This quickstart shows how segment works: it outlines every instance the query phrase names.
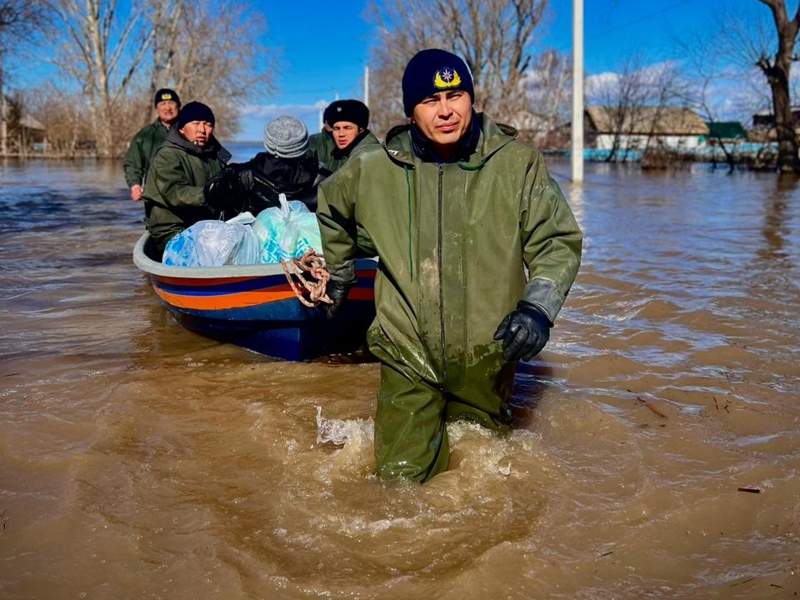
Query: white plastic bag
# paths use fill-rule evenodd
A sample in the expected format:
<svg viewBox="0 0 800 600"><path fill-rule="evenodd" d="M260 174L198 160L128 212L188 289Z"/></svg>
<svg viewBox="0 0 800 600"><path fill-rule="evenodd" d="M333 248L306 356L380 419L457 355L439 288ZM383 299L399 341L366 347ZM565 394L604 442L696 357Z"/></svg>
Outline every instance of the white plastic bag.
<svg viewBox="0 0 800 600"><path fill-rule="evenodd" d="M232 264L241 265L248 265L259 264L260 260L260 244L252 226L256 219L248 210L227 221L226 224L231 225L238 225L244 228L242 239L232 259Z"/></svg>
<svg viewBox="0 0 800 600"><path fill-rule="evenodd" d="M206 267L236 264L258 264L259 245L251 226L235 222L227 222L208 220L198 222L171 238L165 248L162 261L165 265L187 267Z"/></svg>

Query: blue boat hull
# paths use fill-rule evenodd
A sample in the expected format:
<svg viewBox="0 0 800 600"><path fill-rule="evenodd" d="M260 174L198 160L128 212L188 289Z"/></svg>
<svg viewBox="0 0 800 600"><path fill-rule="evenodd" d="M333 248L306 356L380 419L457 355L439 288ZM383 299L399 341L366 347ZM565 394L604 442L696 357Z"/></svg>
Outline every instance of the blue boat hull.
<svg viewBox="0 0 800 600"><path fill-rule="evenodd" d="M357 283L350 293L348 302L334 320L326 319L321 308L309 308L301 304L294 295L279 265L232 266L205 268L170 267L151 259L147 253L148 237L145 233L134 248L134 262L149 278L154 291L166 308L188 329L220 341L236 344L266 355L291 360L307 360L324 354L350 352L364 347L367 328L375 316L373 284L378 263L371 260L359 260L356 265Z"/></svg>

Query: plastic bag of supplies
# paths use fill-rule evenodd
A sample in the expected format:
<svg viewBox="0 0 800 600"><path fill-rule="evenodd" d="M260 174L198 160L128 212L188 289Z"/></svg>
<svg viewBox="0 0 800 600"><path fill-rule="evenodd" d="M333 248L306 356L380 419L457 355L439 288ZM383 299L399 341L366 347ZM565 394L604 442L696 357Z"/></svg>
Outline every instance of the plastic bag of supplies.
<svg viewBox="0 0 800 600"><path fill-rule="evenodd" d="M165 248L162 261L165 265L187 267L210 267L214 266L259 264L260 244L250 224L254 219L248 212L227 222L209 220L199 221L170 239Z"/></svg>
<svg viewBox="0 0 800 600"><path fill-rule="evenodd" d="M267 208L259 213L252 227L260 243L261 252L260 257L262 263L277 263L283 260L301 257L310 247L321 253L322 244L316 215L308 210L307 206L302 201L287 201L285 194L280 194L279 199L281 206Z"/></svg>

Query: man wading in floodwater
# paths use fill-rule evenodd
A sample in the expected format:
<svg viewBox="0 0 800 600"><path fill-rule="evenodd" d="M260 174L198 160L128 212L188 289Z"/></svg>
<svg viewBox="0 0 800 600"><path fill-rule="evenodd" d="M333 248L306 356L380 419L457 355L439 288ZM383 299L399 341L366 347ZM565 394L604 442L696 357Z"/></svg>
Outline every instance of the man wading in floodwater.
<svg viewBox="0 0 800 600"><path fill-rule="evenodd" d="M181 104L178 94L173 90L166 88L161 88L154 96L154 106L157 113L157 119L140 130L131 141L125 157L123 165L126 181L130 190L131 199L138 202L142 199L144 188L144 180L149 168L150 162L156 151L166 139L171 125L177 120Z"/></svg>
<svg viewBox="0 0 800 600"><path fill-rule="evenodd" d="M378 474L385 479L409 478L422 482L447 469L449 454L446 420L467 419L499 432L510 430L510 398L516 361L534 357L549 340L549 331L576 276L581 256L582 234L556 183L550 177L539 152L515 140L514 131L473 110L473 81L463 60L444 50L430 49L418 53L407 65L402 82L404 108L412 123L390 130L384 144L356 155L320 186L318 214L324 251L331 277L328 288L334 314L341 306L355 280L353 258L365 254L380 257L380 271L375 283L377 317L368 334L369 349L383 362L375 426L375 453Z"/></svg>

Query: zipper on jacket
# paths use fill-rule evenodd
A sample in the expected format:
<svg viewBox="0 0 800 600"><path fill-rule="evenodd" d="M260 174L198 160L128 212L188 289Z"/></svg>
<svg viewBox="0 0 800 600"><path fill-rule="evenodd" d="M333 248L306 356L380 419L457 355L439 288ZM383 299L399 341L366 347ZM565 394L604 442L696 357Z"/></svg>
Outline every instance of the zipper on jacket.
<svg viewBox="0 0 800 600"><path fill-rule="evenodd" d="M407 189L408 224L408 252L409 274L412 282L414 279L414 267L413 256L412 239L413 223L412 214L413 216L412 207L412 190L409 175L409 170L407 166L404 167Z"/></svg>
<svg viewBox="0 0 800 600"><path fill-rule="evenodd" d="M437 201L438 221L437 252L439 280L440 320L440 339L442 356L443 376L443 385L446 385L447 379L447 365L445 339L444 306L443 287L443 258L442 254L443 246L443 195L442 191L443 183L443 175L444 171L443 167L440 163L438 166L438 196Z"/></svg>

